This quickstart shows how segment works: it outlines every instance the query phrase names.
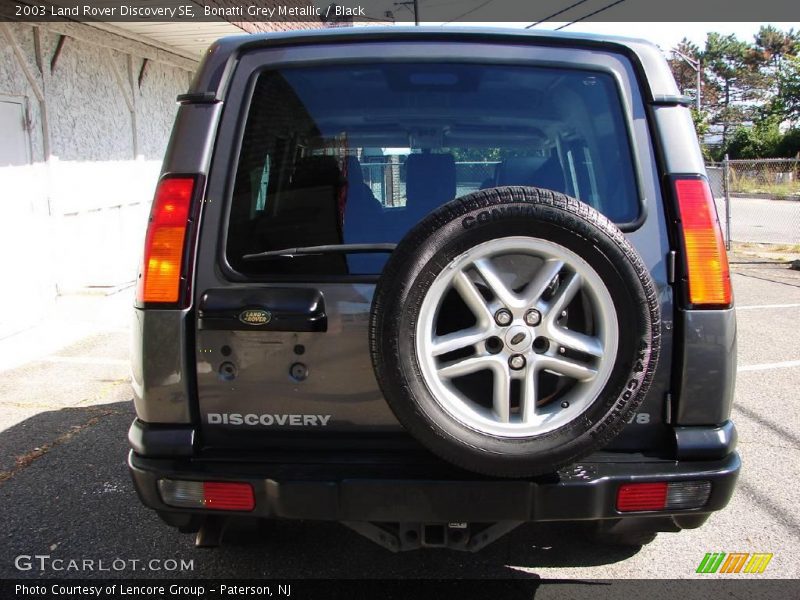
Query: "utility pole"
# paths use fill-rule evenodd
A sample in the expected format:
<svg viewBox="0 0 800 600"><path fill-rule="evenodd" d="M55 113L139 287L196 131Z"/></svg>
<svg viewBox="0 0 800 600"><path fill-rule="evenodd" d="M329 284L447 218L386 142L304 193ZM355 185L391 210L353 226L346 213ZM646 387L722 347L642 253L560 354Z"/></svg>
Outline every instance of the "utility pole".
<svg viewBox="0 0 800 600"><path fill-rule="evenodd" d="M409 1L395 2L394 3L395 6L413 6L414 18L415 22L415 26L419 26L420 23L419 18L419 0L407 0Z"/></svg>
<svg viewBox="0 0 800 600"><path fill-rule="evenodd" d="M675 48L671 48L671 52L680 58L696 71L696 108L698 112L701 110L701 97L702 75L703 70L701 60L690 57Z"/></svg>
<svg viewBox="0 0 800 600"><path fill-rule="evenodd" d="M702 78L702 64L700 58L696 62L696 108L699 114L701 110Z"/></svg>

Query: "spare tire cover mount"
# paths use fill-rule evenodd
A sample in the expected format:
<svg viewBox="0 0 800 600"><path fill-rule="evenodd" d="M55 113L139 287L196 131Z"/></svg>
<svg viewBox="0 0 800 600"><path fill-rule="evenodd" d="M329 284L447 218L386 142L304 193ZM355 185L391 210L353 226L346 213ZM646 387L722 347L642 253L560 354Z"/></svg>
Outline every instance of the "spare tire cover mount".
<svg viewBox="0 0 800 600"><path fill-rule="evenodd" d="M660 347L660 307L656 287L641 256L612 222L585 203L560 193L528 186L485 189L453 200L427 215L404 237L390 256L376 287L369 321L370 350L375 374L386 401L402 425L427 448L459 467L489 475L519 477L552 472L603 447L621 431L647 392L656 368Z"/></svg>

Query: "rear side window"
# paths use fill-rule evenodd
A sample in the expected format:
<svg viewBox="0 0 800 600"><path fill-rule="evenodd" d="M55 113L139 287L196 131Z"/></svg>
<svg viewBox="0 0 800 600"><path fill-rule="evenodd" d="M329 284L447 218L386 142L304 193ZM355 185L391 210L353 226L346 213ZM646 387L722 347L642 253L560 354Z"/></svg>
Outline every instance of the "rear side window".
<svg viewBox="0 0 800 600"><path fill-rule="evenodd" d="M258 75L246 121L235 178L226 245L227 260L234 269L246 275L338 275L379 273L386 260L386 254L325 254L255 259L247 255L290 248L339 244L395 243L426 214L453 198L484 188L506 185L527 185L557 190L583 200L617 223L635 222L640 212L628 134L618 90L611 75L594 71L481 64L385 63L268 70Z"/></svg>

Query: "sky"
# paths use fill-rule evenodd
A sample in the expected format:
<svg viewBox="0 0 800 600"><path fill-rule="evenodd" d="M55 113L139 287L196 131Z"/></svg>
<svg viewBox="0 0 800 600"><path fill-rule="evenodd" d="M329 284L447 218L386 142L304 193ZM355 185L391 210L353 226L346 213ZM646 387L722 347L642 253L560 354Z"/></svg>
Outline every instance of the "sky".
<svg viewBox="0 0 800 600"><path fill-rule="evenodd" d="M596 23L576 23L563 31L611 34L643 38L655 43L664 49L668 49L676 45L685 37L702 47L705 41L707 32L715 31L726 35L734 32L740 40L751 42L761 26L768 23L698 22L686 22L672 23L666 22L644 23L640 22L628 23L600 22ZM771 23L777 28L786 30L792 28L798 29L799 23ZM550 24L549 30L564 24ZM543 28L549 24L544 23L536 28Z"/></svg>
<svg viewBox="0 0 800 600"><path fill-rule="evenodd" d="M647 39L667 51L676 45L685 37L702 47L705 41L707 32L714 31L724 34L735 33L741 40L750 42L761 26L769 23L739 22L578 22L562 31L620 35ZM466 26L523 27L528 23L476 23L460 22L453 25ZM780 29L787 30L791 28L800 29L800 22L770 23ZM540 30L554 29L566 23L554 21L540 24L535 28ZM440 23L421 23L425 25L440 25Z"/></svg>

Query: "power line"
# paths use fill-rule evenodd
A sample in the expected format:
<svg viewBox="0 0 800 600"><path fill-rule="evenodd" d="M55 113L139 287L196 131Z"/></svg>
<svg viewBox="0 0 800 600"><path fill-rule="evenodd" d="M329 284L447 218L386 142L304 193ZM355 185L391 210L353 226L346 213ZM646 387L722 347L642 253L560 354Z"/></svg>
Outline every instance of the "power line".
<svg viewBox="0 0 800 600"><path fill-rule="evenodd" d="M626 0L617 0L609 4L586 15L582 17L564 25L555 29L557 31L565 28L576 23L587 19L599 13L609 9L625 1Z"/></svg>
<svg viewBox="0 0 800 600"><path fill-rule="evenodd" d="M431 3L425 2L425 8L436 8L458 4L463 5L465 0L446 0L442 2Z"/></svg>
<svg viewBox="0 0 800 600"><path fill-rule="evenodd" d="M442 24L447 24L461 19L491 3L496 0L485 0L485 1L471 9L460 15Z"/></svg>
<svg viewBox="0 0 800 600"><path fill-rule="evenodd" d="M529 29L537 25L547 21L584 3L589 0L579 0L573 4L540 20L536 22L530 24L525 27L525 29Z"/></svg>

